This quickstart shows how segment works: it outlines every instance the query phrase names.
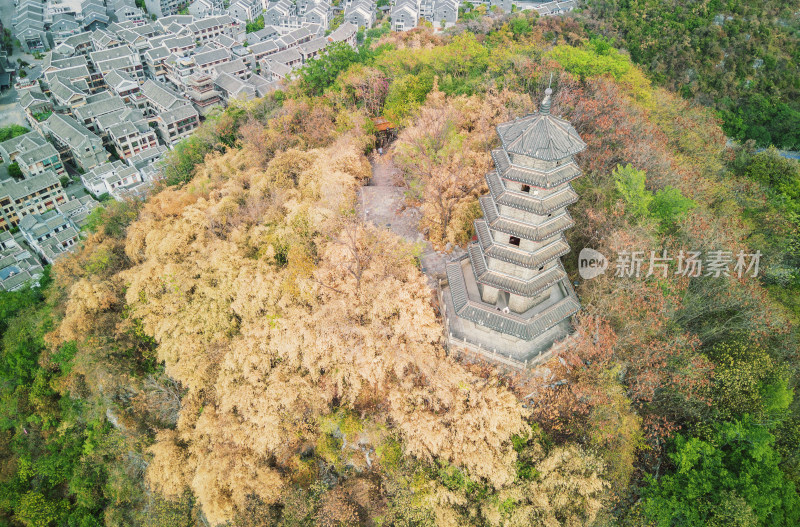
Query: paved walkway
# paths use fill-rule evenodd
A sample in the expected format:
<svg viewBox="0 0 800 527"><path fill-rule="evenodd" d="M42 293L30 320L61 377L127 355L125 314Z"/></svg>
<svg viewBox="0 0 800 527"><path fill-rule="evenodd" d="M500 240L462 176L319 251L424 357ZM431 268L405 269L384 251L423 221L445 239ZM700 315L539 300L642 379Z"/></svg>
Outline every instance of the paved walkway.
<svg viewBox="0 0 800 527"><path fill-rule="evenodd" d="M422 269L430 279L432 285L435 285L437 277L444 276L445 264L453 255L436 251L419 230L418 226L421 216L419 209L406 206L405 191L400 170L393 164L390 154L386 153L382 156L375 156L371 159L372 175L369 185L361 187L359 203L364 220L388 229L412 243L419 243L422 247L421 257Z"/></svg>

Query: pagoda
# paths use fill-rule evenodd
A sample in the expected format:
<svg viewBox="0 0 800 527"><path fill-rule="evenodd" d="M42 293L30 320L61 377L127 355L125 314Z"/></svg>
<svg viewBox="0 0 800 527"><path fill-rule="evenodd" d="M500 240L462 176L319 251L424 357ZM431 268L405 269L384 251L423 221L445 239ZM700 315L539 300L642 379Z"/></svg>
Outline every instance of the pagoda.
<svg viewBox="0 0 800 527"><path fill-rule="evenodd" d="M442 292L451 345L466 343L471 347L513 363L529 365L544 360L554 342L568 335L571 329L570 319L581 307L559 258L571 250L562 233L575 224L565 208L579 199L569 182L582 174L573 157L587 147L570 123L550 114L552 90L548 88L539 112L496 126L502 146L491 152L495 168L486 175L489 194L478 199L484 217L475 221L476 241L470 244L465 255L446 264L447 284Z"/></svg>

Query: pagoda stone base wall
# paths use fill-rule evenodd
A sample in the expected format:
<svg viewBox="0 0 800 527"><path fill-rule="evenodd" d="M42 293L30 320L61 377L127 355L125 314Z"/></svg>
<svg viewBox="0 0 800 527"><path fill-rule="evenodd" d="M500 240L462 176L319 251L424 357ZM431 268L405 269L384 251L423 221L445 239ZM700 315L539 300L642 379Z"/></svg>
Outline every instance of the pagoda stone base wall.
<svg viewBox="0 0 800 527"><path fill-rule="evenodd" d="M538 365L550 359L555 348L554 344L563 340L571 334L572 328L570 321L565 319L533 340L523 340L491 329L454 315L454 309L448 283L444 283L441 288L441 308L446 320L446 334L448 346L451 350L467 349L487 360L505 363L519 369Z"/></svg>
<svg viewBox="0 0 800 527"><path fill-rule="evenodd" d="M542 293L530 299L499 290L476 282L467 256L447 263L447 281L440 281L441 294L440 298L441 308L445 319L448 342L450 346L466 347L483 354L489 359L495 359L518 368L538 363L550 356L547 350L555 343L569 335L571 328L569 318L579 307L574 292L567 281L558 282ZM528 321L539 325L534 335L514 335L511 330L502 331L489 326L499 320ZM496 295L496 302L488 303L482 297L487 293ZM512 310L519 301L526 303L519 314ZM461 316L465 308L473 314ZM532 301L534 305L526 305Z"/></svg>
<svg viewBox="0 0 800 527"><path fill-rule="evenodd" d="M497 304L499 297L499 290L493 287L481 284L480 286L482 300L488 304Z"/></svg>
<svg viewBox="0 0 800 527"><path fill-rule="evenodd" d="M538 297L524 297L512 294L509 298L508 305L510 310L516 313L524 313L538 304L549 298L549 294L546 298Z"/></svg>

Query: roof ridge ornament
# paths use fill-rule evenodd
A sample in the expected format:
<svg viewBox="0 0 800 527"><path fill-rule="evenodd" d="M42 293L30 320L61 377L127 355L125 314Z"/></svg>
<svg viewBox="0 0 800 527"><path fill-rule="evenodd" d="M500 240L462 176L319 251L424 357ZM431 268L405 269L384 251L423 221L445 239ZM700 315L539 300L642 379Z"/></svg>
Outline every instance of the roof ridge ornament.
<svg viewBox="0 0 800 527"><path fill-rule="evenodd" d="M551 100L552 88L551 90L553 76L553 72L551 71L549 80L548 87L545 91L545 97L542 102L540 106L540 113L546 115L550 115Z"/></svg>
<svg viewBox="0 0 800 527"><path fill-rule="evenodd" d="M545 115L550 115L552 89L548 87L545 91L545 96L541 104L539 113Z"/></svg>

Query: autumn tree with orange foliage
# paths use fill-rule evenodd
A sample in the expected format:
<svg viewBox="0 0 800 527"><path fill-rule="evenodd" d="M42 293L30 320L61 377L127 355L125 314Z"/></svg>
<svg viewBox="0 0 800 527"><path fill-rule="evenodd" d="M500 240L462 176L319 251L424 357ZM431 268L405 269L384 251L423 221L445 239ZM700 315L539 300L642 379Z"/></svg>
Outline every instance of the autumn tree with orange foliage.
<svg viewBox="0 0 800 527"><path fill-rule="evenodd" d="M495 125L531 107L529 98L505 91L482 97L468 97L448 98L435 85L412 124L401 132L396 148L395 161L402 170L412 194L420 203L423 217L420 226L434 244L440 247L448 244L463 244L468 241L472 231L472 220L480 215L476 198L486 191L485 176L490 164L489 150L496 144Z"/></svg>
<svg viewBox="0 0 800 527"><path fill-rule="evenodd" d="M410 249L349 216L357 185L369 172L359 149L363 139L344 135L332 147L276 155L265 167L258 152L247 148L209 157L185 189L166 189L150 199L128 231L123 255L130 264L98 286L82 278L74 283L59 335L68 340L93 329L89 321L123 309L155 340L157 359L165 363L165 372L184 387L176 429L160 431L152 448L148 482L165 496L176 499L188 488L197 496L205 516L214 525L229 519L254 496L265 505L281 503L289 487L286 472L320 435L319 419L340 407L357 409L363 417L381 418L397 432L407 455L431 463L437 460L463 467L474 477L498 489L514 483L516 453L511 447L511 436L524 430L525 412L518 400L495 380L475 377L445 355L439 342L441 333L425 281L415 266ZM322 510L342 509L332 494ZM121 284L117 290L105 290L107 283Z"/></svg>

